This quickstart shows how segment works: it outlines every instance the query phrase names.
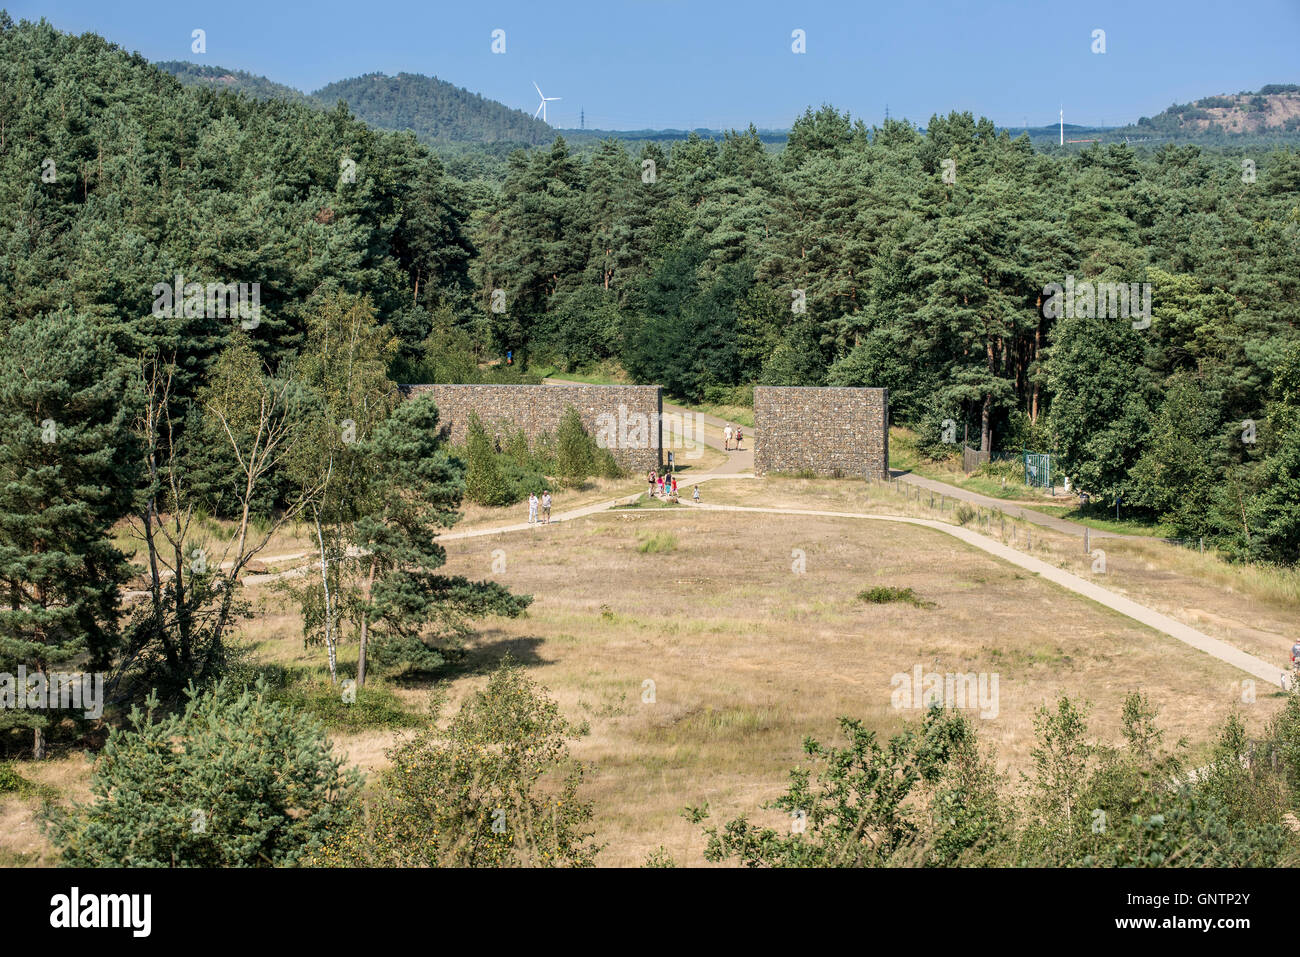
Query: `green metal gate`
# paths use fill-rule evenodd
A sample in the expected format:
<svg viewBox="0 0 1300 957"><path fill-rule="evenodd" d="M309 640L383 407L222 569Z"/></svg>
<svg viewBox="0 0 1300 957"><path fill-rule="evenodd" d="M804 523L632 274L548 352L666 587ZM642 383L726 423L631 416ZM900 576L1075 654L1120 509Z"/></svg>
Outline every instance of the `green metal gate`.
<svg viewBox="0 0 1300 957"><path fill-rule="evenodd" d="M1024 450L1023 455L1026 485L1047 488L1053 487L1051 460L1050 454L1040 453L1030 453Z"/></svg>

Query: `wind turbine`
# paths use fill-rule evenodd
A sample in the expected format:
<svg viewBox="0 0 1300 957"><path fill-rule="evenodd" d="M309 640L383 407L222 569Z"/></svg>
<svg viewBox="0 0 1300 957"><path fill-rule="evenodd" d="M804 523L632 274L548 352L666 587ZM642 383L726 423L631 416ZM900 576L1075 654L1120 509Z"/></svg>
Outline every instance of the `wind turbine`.
<svg viewBox="0 0 1300 957"><path fill-rule="evenodd" d="M535 120L539 114L544 122L547 122L546 107L547 102L563 99L559 97L545 97L537 84L533 80L535 89L536 89L541 100L538 108L534 116Z"/></svg>

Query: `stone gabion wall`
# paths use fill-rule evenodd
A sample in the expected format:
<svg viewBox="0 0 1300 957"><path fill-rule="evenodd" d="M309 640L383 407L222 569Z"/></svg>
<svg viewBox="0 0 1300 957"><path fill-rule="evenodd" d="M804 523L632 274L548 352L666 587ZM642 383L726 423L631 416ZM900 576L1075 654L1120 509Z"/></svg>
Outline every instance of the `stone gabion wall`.
<svg viewBox="0 0 1300 957"><path fill-rule="evenodd" d="M796 387L756 386L754 392L755 440L755 473L761 475L769 472L790 473L809 471L819 475L867 476L884 477L888 470L888 390L876 388Z"/></svg>
<svg viewBox="0 0 1300 957"><path fill-rule="evenodd" d="M637 472L660 467L662 392L661 386L603 385L577 385L413 384L400 387L405 395L431 395L439 411L441 426L453 443L464 443L470 412L476 412L486 428L504 444L510 433L522 428L531 441L543 433L555 433L566 408L571 405L576 408L587 431L595 438L601 425L611 422L601 416L612 416L614 422L625 423L631 417L632 427L620 430L620 436L631 436L632 442L607 443L620 466ZM643 447L626 447L643 444L636 441L636 418L638 413L646 417L648 440Z"/></svg>

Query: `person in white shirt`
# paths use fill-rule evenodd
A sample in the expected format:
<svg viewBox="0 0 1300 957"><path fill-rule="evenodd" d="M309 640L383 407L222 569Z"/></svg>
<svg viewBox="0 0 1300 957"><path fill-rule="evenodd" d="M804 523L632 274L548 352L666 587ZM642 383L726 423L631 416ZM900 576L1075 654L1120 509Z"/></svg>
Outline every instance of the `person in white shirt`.
<svg viewBox="0 0 1300 957"><path fill-rule="evenodd" d="M534 491L529 497L529 516L528 520L531 525L537 523L538 497Z"/></svg>
<svg viewBox="0 0 1300 957"><path fill-rule="evenodd" d="M732 427L728 424L724 430L724 450L730 450L730 448L732 437Z"/></svg>
<svg viewBox="0 0 1300 957"><path fill-rule="evenodd" d="M549 490L544 492L541 500L543 519L543 523L549 525L550 521L551 510L552 502Z"/></svg>

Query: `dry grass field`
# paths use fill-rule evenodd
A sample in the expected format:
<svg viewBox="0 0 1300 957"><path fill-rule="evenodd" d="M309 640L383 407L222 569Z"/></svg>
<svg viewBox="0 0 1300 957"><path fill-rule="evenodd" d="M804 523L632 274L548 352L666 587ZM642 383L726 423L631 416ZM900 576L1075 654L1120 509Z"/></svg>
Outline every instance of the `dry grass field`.
<svg viewBox="0 0 1300 957"><path fill-rule="evenodd" d="M998 676L997 716L970 715L1014 783L1028 763L1034 711L1063 693L1090 705L1090 726L1102 741L1117 742L1121 702L1129 691L1143 691L1157 707L1170 740L1186 739L1188 761L1203 757L1214 729L1235 708L1253 733L1275 712L1280 699L1262 686L1254 703L1243 703L1236 670L935 530L868 520L709 511L683 508L614 510L527 531L450 542L447 572L497 580L536 599L526 618L485 622L447 681L450 707L486 680L486 674L507 652L553 694L568 717L589 727L574 752L593 766L584 794L594 803L603 865L637 865L662 844L679 864L702 864L702 834L679 814L686 805L710 804L716 822L743 812L763 820L759 805L779 794L807 736L836 741L836 718L854 715L885 736L921 712L891 706L894 674L975 672ZM1108 542L1108 585L1279 663L1297 630L1295 610L1246 573L1218 568L1207 559L1156 543ZM935 516L927 505L861 482L778 479L713 481L702 487L705 502ZM277 591L258 587L258 616L244 628L258 661L320 671L324 652L303 647L299 617ZM32 824L38 798L25 794L0 801L0 860L48 862L51 854ZM68 796L84 797L90 763L78 755L38 767L18 761L19 772ZM366 770L379 768L399 731L334 732L336 748ZM1089 566L1077 543L1034 529L1034 554L1082 574ZM872 586L911 588L929 606L865 603L856 596ZM429 685L390 683L404 706L418 714L430 699ZM505 572L492 574L495 550L504 551ZM595 488L592 501L612 498L613 489ZM520 520L516 513L497 512L496 524ZM494 516L486 511L469 522L487 524ZM345 669L356 653L350 645L342 654Z"/></svg>
<svg viewBox="0 0 1300 957"><path fill-rule="evenodd" d="M520 537L474 539L456 550L453 571L487 573L494 547L506 550L507 572L498 579L537 598L530 616L486 631L474 655L485 665L505 650L527 663L571 716L588 719L592 732L576 750L597 766L589 789L608 848L604 864L634 864L662 842L680 863L700 863L699 833L678 816L683 806L709 802L717 818L750 811L781 791L787 769L799 762L803 736L832 737L838 715L852 715L887 734L911 714L891 707L891 676L922 666L926 672L999 674L999 714L975 723L1008 769L1023 769L1032 743L1033 711L1063 692L1092 704L1092 726L1104 740L1116 740L1121 699L1131 690L1144 690L1158 707L1171 738L1187 737L1193 761L1215 727L1240 700L1233 669L931 530L866 521L699 512L685 509L597 516ZM936 606L866 605L855 597L862 589L880 584L910 588ZM1273 712L1277 701L1262 689L1255 705L1241 705L1242 718L1254 730ZM650 553L638 548L653 535L674 535L676 548ZM642 703L644 681L654 681L655 703ZM806 571L792 571L794 549L805 554Z"/></svg>

